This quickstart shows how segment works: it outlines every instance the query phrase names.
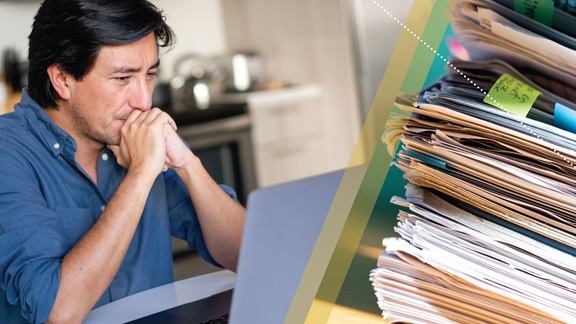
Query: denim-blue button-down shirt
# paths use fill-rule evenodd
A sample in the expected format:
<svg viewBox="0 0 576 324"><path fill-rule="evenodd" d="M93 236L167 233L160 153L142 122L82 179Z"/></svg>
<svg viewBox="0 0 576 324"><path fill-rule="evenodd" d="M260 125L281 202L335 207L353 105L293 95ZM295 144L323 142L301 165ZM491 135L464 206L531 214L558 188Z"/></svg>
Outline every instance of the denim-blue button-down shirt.
<svg viewBox="0 0 576 324"><path fill-rule="evenodd" d="M35 101L31 99L25 88L21 103L15 106L15 112L0 116L0 323L39 322L46 321L53 305L59 285L62 258L95 223L127 172L124 168L118 165L111 151L103 148L98 161L98 180L96 185L75 160L76 144L73 138L56 126ZM170 234L186 240L191 248L198 250L204 259L216 265L206 247L192 202L182 181L171 169L157 178L150 193L142 216L124 260L112 282L95 307L134 293L173 281L171 242ZM228 186L221 187L235 199L235 194Z"/></svg>

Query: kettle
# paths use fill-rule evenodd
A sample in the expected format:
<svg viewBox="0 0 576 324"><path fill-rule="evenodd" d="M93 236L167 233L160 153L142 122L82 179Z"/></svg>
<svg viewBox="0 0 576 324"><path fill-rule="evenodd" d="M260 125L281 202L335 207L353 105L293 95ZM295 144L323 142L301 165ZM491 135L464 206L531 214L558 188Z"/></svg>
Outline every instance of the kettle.
<svg viewBox="0 0 576 324"><path fill-rule="evenodd" d="M194 72L190 76L180 75L176 76L170 81L172 110L176 112L181 112L190 109L206 109L210 107L212 93L210 84L205 71L202 67L196 67Z"/></svg>

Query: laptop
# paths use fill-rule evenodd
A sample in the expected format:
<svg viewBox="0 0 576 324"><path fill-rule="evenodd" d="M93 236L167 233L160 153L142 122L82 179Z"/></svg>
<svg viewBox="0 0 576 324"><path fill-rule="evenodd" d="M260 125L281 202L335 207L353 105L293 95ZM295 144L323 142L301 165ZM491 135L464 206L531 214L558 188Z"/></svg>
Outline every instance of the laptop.
<svg viewBox="0 0 576 324"><path fill-rule="evenodd" d="M252 191L247 200L247 213L236 279L235 288L209 297L141 318L129 323L229 323L233 324L254 323L283 323L290 307L294 296L343 175L344 169L316 176Z"/></svg>
<svg viewBox="0 0 576 324"><path fill-rule="evenodd" d="M247 205L247 215L240 254L230 316L230 324L253 323L283 323L287 314L307 264L345 171L341 170L317 176L262 189L257 189L250 194Z"/></svg>

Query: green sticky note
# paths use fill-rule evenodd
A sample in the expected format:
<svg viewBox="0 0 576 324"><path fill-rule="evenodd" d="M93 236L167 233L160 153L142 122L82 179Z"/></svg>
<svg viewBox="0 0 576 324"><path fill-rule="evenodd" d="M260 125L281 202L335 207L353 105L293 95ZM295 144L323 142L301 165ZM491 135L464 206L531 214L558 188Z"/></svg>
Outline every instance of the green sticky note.
<svg viewBox="0 0 576 324"><path fill-rule="evenodd" d="M526 117L530 109L541 92L528 85L508 74L504 74L493 85L486 96L483 101L486 103L501 109L517 116Z"/></svg>
<svg viewBox="0 0 576 324"><path fill-rule="evenodd" d="M530 18L539 22L547 26L552 26L552 21L554 9L554 0L514 0L514 7L515 11Z"/></svg>

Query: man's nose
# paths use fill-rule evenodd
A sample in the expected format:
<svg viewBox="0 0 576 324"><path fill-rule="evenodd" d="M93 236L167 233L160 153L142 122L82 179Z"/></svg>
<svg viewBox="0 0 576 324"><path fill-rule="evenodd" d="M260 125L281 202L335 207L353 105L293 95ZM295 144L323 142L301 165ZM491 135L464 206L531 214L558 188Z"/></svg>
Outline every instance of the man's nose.
<svg viewBox="0 0 576 324"><path fill-rule="evenodd" d="M135 109L139 109L143 111L150 110L152 105L152 99L153 83L151 86L149 81L145 79L139 79L135 81L133 92L130 101L130 106Z"/></svg>

